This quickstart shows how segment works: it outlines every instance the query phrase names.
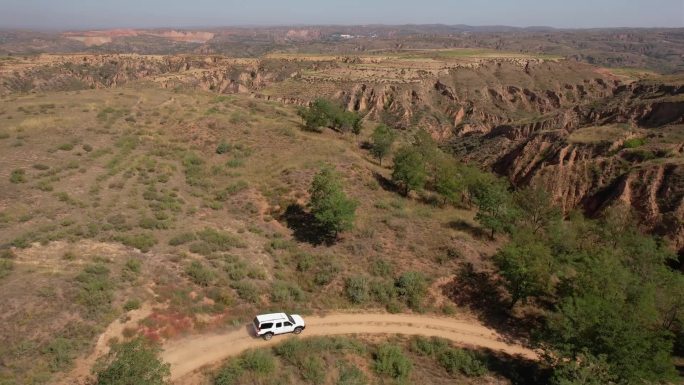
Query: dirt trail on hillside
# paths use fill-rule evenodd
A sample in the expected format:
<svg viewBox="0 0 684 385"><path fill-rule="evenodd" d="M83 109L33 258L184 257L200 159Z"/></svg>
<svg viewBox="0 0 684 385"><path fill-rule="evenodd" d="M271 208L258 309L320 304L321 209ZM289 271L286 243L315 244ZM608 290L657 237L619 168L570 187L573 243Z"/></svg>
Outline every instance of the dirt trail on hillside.
<svg viewBox="0 0 684 385"><path fill-rule="evenodd" d="M146 304L139 309L128 311L126 320L118 319L111 323L99 337L93 350L88 356L81 357L76 360L72 371L55 383L58 385L65 385L86 384L90 383L91 370L98 358L105 356L110 350L110 339L122 339L124 328L131 327L135 327L141 321L152 314L152 306Z"/></svg>
<svg viewBox="0 0 684 385"><path fill-rule="evenodd" d="M534 360L538 359L538 355L534 351L514 342L507 342L501 334L475 321L424 315L374 314L363 313L359 314L336 314L324 316L313 316L305 317L306 329L301 336L322 336L352 334L398 334L442 337L461 345L477 348L484 348ZM247 349L263 347L282 342L291 337L277 336L268 342L253 336L250 325L246 325L239 329L220 334L202 335L195 335L165 343L162 358L171 365L171 378L176 381L202 367L239 354Z"/></svg>

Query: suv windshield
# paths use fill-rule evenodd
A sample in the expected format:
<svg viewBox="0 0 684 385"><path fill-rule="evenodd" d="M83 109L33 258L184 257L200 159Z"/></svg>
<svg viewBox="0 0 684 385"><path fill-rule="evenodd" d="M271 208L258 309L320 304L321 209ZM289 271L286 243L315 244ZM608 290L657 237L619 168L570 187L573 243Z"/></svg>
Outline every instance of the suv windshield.
<svg viewBox="0 0 684 385"><path fill-rule="evenodd" d="M287 317L290 322L294 325L295 323L294 319L288 314Z"/></svg>

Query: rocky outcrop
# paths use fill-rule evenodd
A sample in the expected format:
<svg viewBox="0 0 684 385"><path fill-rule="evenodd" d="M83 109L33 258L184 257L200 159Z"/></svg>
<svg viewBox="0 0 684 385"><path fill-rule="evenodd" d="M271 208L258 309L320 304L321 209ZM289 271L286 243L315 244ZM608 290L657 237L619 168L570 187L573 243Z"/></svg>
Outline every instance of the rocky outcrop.
<svg viewBox="0 0 684 385"><path fill-rule="evenodd" d="M487 135L483 135L481 145L462 154L467 158L490 164L495 171L506 176L516 185L538 185L548 190L558 205L566 212L579 208L591 215L598 215L606 208L618 202L631 206L639 215L643 228L668 238L676 249L684 251L684 142L681 138L684 131L684 105L681 101L684 89L681 85L636 83L616 88L613 96L590 105L578 106L562 114L531 124L504 125L493 128ZM638 139L627 146L628 139Z"/></svg>

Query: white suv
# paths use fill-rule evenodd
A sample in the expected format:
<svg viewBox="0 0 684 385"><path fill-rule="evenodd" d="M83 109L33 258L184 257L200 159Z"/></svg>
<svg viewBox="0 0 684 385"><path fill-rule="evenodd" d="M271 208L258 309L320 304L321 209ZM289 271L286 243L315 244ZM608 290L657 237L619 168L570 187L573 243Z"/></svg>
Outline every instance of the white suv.
<svg viewBox="0 0 684 385"><path fill-rule="evenodd" d="M289 315L285 313L274 313L270 314L257 315L253 321L255 331L257 336L261 336L266 340L270 340L275 335L289 333L300 334L305 328L305 323L301 316L297 315Z"/></svg>

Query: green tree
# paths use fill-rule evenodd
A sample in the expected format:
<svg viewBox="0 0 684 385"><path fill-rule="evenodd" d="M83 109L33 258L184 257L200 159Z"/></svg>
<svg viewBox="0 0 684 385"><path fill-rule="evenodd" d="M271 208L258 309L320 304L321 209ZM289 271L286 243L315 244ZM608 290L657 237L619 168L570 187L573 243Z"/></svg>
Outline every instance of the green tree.
<svg viewBox="0 0 684 385"><path fill-rule="evenodd" d="M328 167L324 167L314 178L309 191L311 196L310 205L311 210L316 219L326 232L331 233L336 236L340 232L352 229L354 224L355 217L355 213L358 203L354 200L347 197L342 188L342 183L338 174Z"/></svg>
<svg viewBox="0 0 684 385"><path fill-rule="evenodd" d="M446 155L439 149L437 143L427 131L420 129L415 134L413 140L415 149L421 154L427 174L433 177L433 184L435 181L438 164Z"/></svg>
<svg viewBox="0 0 684 385"><path fill-rule="evenodd" d="M602 385L615 383L617 379L611 371L610 365L607 362L605 356L597 357L586 351L579 353L576 360L561 360L555 363L553 375L551 381L551 385Z"/></svg>
<svg viewBox="0 0 684 385"><path fill-rule="evenodd" d="M161 350L158 346L149 345L142 338L138 338L129 342L114 345L111 352L107 356L100 360L96 366L97 385L163 385L168 384L168 378L170 375L170 365L162 362L158 356Z"/></svg>
<svg viewBox="0 0 684 385"><path fill-rule="evenodd" d="M668 280L668 274L672 272L664 264L666 255L658 243L633 231L629 225L618 231L604 229L601 222L574 220L571 224L580 228L575 233L591 241L570 243L571 248L563 250L565 255L558 255L558 259L565 262L566 266L555 269L569 272L562 275L557 290L558 300L547 318L544 339L561 358L575 361L586 352L596 357L604 357L610 369L610 373L624 383L645 383L671 380L675 373L671 357L673 346L673 335L666 319L681 312L681 298L681 280ZM675 286L666 291L662 285ZM609 238L604 235L607 230L613 235ZM672 301L663 299L667 296L672 295Z"/></svg>
<svg viewBox="0 0 684 385"><path fill-rule="evenodd" d="M329 120L326 111L328 108L329 104L326 100L318 99L309 108L301 108L298 110L298 114L303 120L304 127L307 131L322 132L322 127L327 127Z"/></svg>
<svg viewBox="0 0 684 385"><path fill-rule="evenodd" d="M404 146L395 154L394 161L394 166L392 176L392 180L402 186L404 190L404 195L408 197L409 191L423 188L427 176L424 161L422 155L413 146Z"/></svg>
<svg viewBox="0 0 684 385"><path fill-rule="evenodd" d="M504 281L504 285L511 296L511 303L509 307L513 308L521 299L524 303L528 297L545 295L550 294L552 287L553 260L550 248L543 242L537 239L531 234L524 232L515 234L514 239L500 250L494 257L494 261Z"/></svg>
<svg viewBox="0 0 684 385"><path fill-rule="evenodd" d="M509 231L512 227L517 216L517 210L513 203L511 194L509 193L507 183L493 177L478 181L471 190L471 194L478 208L476 218L482 226L491 231L490 237L494 238L495 233L500 232Z"/></svg>
<svg viewBox="0 0 684 385"><path fill-rule="evenodd" d="M515 192L513 196L514 202L520 210L522 223L529 227L535 234L543 229L548 228L553 221L560 220L562 214L560 209L553 204L550 194L544 188L528 186Z"/></svg>
<svg viewBox="0 0 684 385"><path fill-rule="evenodd" d="M354 119L353 117L351 129L352 133L358 137L360 134L363 128L363 123L362 118L359 114L354 114Z"/></svg>
<svg viewBox="0 0 684 385"><path fill-rule="evenodd" d="M449 203L453 204L457 202L465 187L464 183L460 176L458 166L455 160L452 159L445 155L441 155L436 165L434 187L435 191L443 197L445 204Z"/></svg>
<svg viewBox="0 0 684 385"><path fill-rule="evenodd" d="M298 115L302 118L305 129L310 131L321 132L323 127L328 127L341 132L346 132L351 131L356 134L360 133L362 125L362 120L361 116L354 112L348 111L341 107L325 99L317 99L307 108L302 108L298 110Z"/></svg>
<svg viewBox="0 0 684 385"><path fill-rule="evenodd" d="M396 138L396 136L388 126L382 124L377 126L376 127L371 136L371 146L370 150L371 154L379 160L381 166L383 158L387 156L391 151L392 146Z"/></svg>

